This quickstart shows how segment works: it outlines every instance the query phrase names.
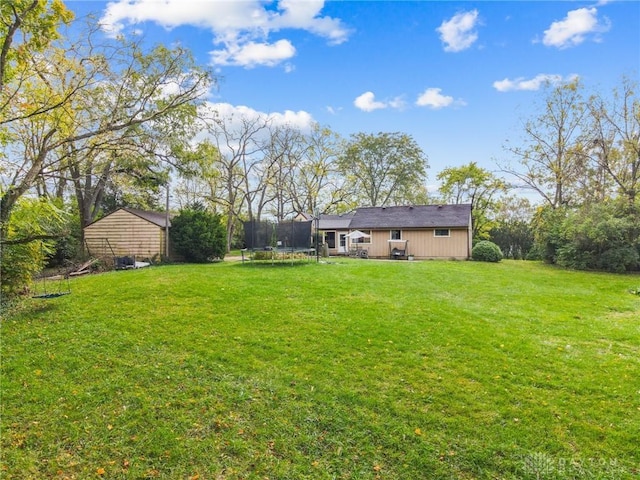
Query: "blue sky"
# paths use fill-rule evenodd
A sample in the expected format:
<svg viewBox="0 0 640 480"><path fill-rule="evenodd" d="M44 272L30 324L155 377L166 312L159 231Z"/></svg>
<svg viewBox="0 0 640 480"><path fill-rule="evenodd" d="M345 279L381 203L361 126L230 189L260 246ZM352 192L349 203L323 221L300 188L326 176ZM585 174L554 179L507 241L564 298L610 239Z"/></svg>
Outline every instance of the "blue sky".
<svg viewBox="0 0 640 480"><path fill-rule="evenodd" d="M92 12L104 23L107 34L143 35L146 42L180 43L192 50L200 63L211 66L220 78L219 86L211 95L210 102L229 112L242 108L248 114L272 115L303 127L313 120L347 137L352 133L403 132L411 135L428 155L430 184L441 169L474 161L491 170L509 158L503 147L506 139L517 143L522 133L522 122L535 116L544 81L561 82L578 76L587 89L607 93L620 84L623 74L637 78L640 70L640 1L443 2L282 0L278 1L238 0L234 1L192 0L117 0L110 2L88 1L66 1L67 6L79 16Z"/></svg>

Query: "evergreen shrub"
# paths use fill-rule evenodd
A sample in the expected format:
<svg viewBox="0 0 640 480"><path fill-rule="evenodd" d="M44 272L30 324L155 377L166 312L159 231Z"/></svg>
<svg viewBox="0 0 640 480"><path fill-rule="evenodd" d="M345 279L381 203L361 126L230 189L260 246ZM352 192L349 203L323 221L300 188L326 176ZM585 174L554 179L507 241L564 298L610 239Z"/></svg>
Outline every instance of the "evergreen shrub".
<svg viewBox="0 0 640 480"><path fill-rule="evenodd" d="M473 247L472 252L472 259L476 261L493 262L499 262L502 260L503 256L502 252L499 247L495 243L488 241L484 240L479 242Z"/></svg>

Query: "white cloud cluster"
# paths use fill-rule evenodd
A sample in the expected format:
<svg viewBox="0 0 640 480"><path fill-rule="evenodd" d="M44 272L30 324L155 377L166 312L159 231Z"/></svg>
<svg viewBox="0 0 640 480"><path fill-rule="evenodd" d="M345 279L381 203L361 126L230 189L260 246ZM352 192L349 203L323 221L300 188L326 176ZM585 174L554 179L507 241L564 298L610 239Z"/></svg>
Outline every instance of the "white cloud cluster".
<svg viewBox="0 0 640 480"><path fill-rule="evenodd" d="M596 40L598 40L598 34L606 32L610 29L610 23L606 18L601 21L598 18L598 10L593 6L592 8L582 8L574 10L568 12L566 17L562 20L553 22L549 28L544 31L543 41L543 45L555 47L562 49L578 45L585 41L589 35L593 35Z"/></svg>
<svg viewBox="0 0 640 480"><path fill-rule="evenodd" d="M400 110L404 108L405 104L404 100L400 96L384 102L376 100L373 92L367 91L355 99L353 103L359 109L366 112L370 112L376 110L390 108Z"/></svg>
<svg viewBox="0 0 640 480"><path fill-rule="evenodd" d="M455 100L453 97L442 94L442 89L438 88L427 88L423 93L419 95L415 103L416 106L430 108L435 110L452 106L463 106L467 104L461 99ZM401 95L391 100L384 102L376 100L374 92L367 91L355 99L353 103L359 109L366 112L371 112L377 110L390 108L397 110L401 110L406 107L406 103Z"/></svg>
<svg viewBox="0 0 640 480"><path fill-rule="evenodd" d="M339 19L321 15L325 0L280 0L276 5L260 0L211 0L205 1L189 0L118 0L108 3L101 21L104 30L113 35L121 33L126 26L147 22L154 22L167 29L188 25L211 30L214 34L213 43L220 47L211 52L212 63L216 65L234 65L249 68L261 65L274 66L291 59L297 51L289 39L270 40L273 34L288 29L305 30L326 39L329 44L336 45L346 41L350 33Z"/></svg>
<svg viewBox="0 0 640 480"><path fill-rule="evenodd" d="M478 34L476 28L479 22L479 14L477 10L473 10L466 12L462 12L455 15L450 19L443 22L436 30L440 35L441 40L444 44L444 50L448 52L458 52L469 48L478 38Z"/></svg>
<svg viewBox="0 0 640 480"><path fill-rule="evenodd" d="M525 79L524 77L520 77L513 79L506 78L493 83L493 87L500 92L519 91L536 91L548 84L554 85L575 80L578 75L571 75L567 77L556 74L539 74L530 79Z"/></svg>
<svg viewBox="0 0 640 480"><path fill-rule="evenodd" d="M269 122L271 126L289 126L300 130L306 132L311 130L315 121L310 113L302 110L300 111L285 110L284 112L275 112L269 113L261 112L250 107L239 105L234 105L227 103L218 103L208 102L201 113L203 118L209 118L214 117L224 119L227 126L231 129L236 128L240 129L243 121L259 121L261 120Z"/></svg>
<svg viewBox="0 0 640 480"><path fill-rule="evenodd" d="M582 8L569 11L564 19L552 22L549 28L544 31L542 42L544 45L563 49L581 44L588 38L592 38L596 41L600 40L599 35L608 31L611 27L610 21L606 17L598 18L598 11L596 7ZM461 12L446 20L436 29L444 46L444 50L448 52L459 52L470 48L478 39L477 27L480 23L479 11L475 10ZM605 5L609 0L600 0L597 5Z"/></svg>

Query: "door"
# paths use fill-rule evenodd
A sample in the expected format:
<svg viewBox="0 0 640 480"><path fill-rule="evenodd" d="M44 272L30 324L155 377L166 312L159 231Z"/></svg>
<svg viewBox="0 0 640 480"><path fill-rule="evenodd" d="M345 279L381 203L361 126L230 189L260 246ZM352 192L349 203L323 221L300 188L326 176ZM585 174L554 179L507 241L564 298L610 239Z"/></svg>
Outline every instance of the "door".
<svg viewBox="0 0 640 480"><path fill-rule="evenodd" d="M339 236L339 246L338 253L342 254L346 254L347 252L347 242L346 233L340 233Z"/></svg>

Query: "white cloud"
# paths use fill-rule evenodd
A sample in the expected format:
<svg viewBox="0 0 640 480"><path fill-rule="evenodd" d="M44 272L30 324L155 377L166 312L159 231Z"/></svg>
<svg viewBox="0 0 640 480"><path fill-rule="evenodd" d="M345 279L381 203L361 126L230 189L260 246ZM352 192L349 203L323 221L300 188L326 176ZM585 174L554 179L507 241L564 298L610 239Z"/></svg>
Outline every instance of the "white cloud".
<svg viewBox="0 0 640 480"><path fill-rule="evenodd" d="M282 112L265 113L246 106L239 105L239 106L226 103L216 103L208 102L205 108L205 112L201 112L204 118L216 117L217 118L225 119L225 124L231 128L240 127L245 120L251 121L260 120L268 121L273 126L289 126L294 127L306 132L311 130L315 121L310 113L302 110L298 111L286 110Z"/></svg>
<svg viewBox="0 0 640 480"><path fill-rule="evenodd" d="M307 30L327 39L329 43L335 45L340 44L346 41L350 32L343 26L341 20L326 16L322 17L320 15L321 11L324 6L324 0L280 0L278 6L282 13L273 14L272 21L274 29L291 28L302 29Z"/></svg>
<svg viewBox="0 0 640 480"><path fill-rule="evenodd" d="M479 15L477 10L471 10L473 11L458 13L449 20L443 22L436 30L440 35L441 40L445 45L444 50L450 52L458 52L468 48L477 40L478 35L475 29L479 21Z"/></svg>
<svg viewBox="0 0 640 480"><path fill-rule="evenodd" d="M402 95L387 101L377 101L373 92L369 91L359 96L354 100L354 104L357 108L366 112L369 112L380 109L385 109L389 108L397 110L405 109L406 103Z"/></svg>
<svg viewBox="0 0 640 480"><path fill-rule="evenodd" d="M467 103L460 99L456 100L452 96L443 95L440 88L427 88L423 93L419 95L416 101L416 105L433 109L439 109L451 106L463 106Z"/></svg>
<svg viewBox="0 0 640 480"><path fill-rule="evenodd" d="M214 131L219 132L221 141L218 145L224 155L231 154L233 149L237 150L239 146L239 139L247 134L248 129L252 131L249 139L244 139L257 146L268 140L272 128L281 126L295 128L304 133L310 133L316 123L310 114L304 111L296 111L287 110L283 112L265 113L243 105L234 105L227 103L221 103L207 102L199 111L202 127L194 142L197 143L216 135ZM228 135L220 133L218 121L221 120ZM253 155L249 151L248 156Z"/></svg>
<svg viewBox="0 0 640 480"><path fill-rule="evenodd" d="M603 33L609 30L610 24L608 20L599 21L596 7L590 8L582 8L575 10L569 11L565 19L553 22L549 28L544 31L543 44L547 46L552 46L562 49L578 45L585 41L588 35L595 35L596 41L598 33Z"/></svg>
<svg viewBox="0 0 640 480"><path fill-rule="evenodd" d="M506 78L493 83L493 87L500 92L519 91L536 91L548 84L555 85L560 83L574 80L578 76L572 75L564 78L560 75L554 74L537 74L534 78L526 79L524 77L520 77L513 79Z"/></svg>
<svg viewBox="0 0 640 480"><path fill-rule="evenodd" d="M127 25L135 25L145 22L154 22L167 29L188 25L209 29L213 34L213 43L222 47L211 52L213 64L243 66L248 68L260 65L273 66L292 58L296 49L288 39L270 41L271 34L287 29L304 30L324 38L333 46L346 41L350 33L341 20L321 15L325 0L280 0L274 9L271 2L260 0L243 0L239 1L219 0L198 1L190 0L118 0L108 3L100 22L106 32L115 35L122 33Z"/></svg>
<svg viewBox="0 0 640 480"><path fill-rule="evenodd" d="M376 101L374 93L370 91L368 91L359 96L354 100L354 104L357 108L366 112L370 112L378 109L382 109L387 108L387 104L383 102Z"/></svg>
<svg viewBox="0 0 640 480"><path fill-rule="evenodd" d="M211 54L214 64L219 65L236 65L251 68L261 65L266 66L274 66L293 57L296 52L295 47L287 40L282 39L273 44L252 42L252 41L242 44L228 44L226 49L212 51Z"/></svg>

